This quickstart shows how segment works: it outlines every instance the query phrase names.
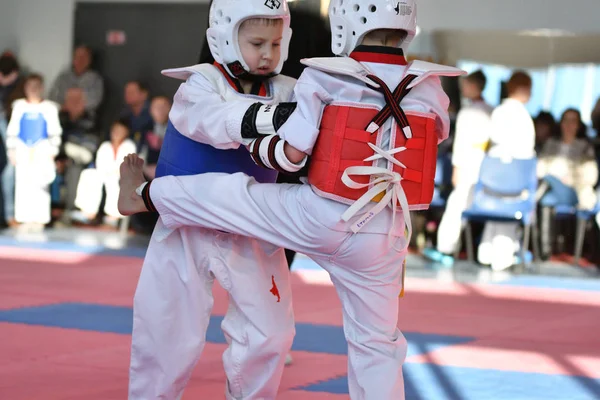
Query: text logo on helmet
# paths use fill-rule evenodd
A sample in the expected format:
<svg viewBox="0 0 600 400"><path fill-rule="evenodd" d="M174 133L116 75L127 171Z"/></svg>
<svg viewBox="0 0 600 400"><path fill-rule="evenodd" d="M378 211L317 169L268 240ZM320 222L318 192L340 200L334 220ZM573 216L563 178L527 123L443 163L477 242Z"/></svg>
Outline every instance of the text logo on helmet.
<svg viewBox="0 0 600 400"><path fill-rule="evenodd" d="M266 0L264 5L271 9L279 9L281 6L281 2L278 0Z"/></svg>
<svg viewBox="0 0 600 400"><path fill-rule="evenodd" d="M408 16L412 14L412 7L406 3L404 2L398 2L397 6L393 9L396 11L396 15Z"/></svg>

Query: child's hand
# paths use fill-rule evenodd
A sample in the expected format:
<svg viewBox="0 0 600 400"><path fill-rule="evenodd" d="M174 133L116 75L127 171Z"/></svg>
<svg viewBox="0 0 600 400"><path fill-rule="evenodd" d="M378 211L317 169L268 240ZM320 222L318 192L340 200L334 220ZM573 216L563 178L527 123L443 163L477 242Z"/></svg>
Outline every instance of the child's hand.
<svg viewBox="0 0 600 400"><path fill-rule="evenodd" d="M290 145L286 142L285 141L284 148L284 152L289 161L295 164L299 164L306 157L305 153L298 150Z"/></svg>

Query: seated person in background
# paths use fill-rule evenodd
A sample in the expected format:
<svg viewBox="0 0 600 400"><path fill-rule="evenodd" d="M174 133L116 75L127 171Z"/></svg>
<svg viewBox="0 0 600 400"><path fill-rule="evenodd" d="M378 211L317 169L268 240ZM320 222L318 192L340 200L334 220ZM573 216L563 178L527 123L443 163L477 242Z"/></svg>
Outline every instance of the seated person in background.
<svg viewBox="0 0 600 400"><path fill-rule="evenodd" d="M144 146L142 148L141 155L146 161L144 172L145 176L151 180L155 178L155 171L164 137L167 129L169 114L171 107L171 101L167 98L163 96L157 96L152 101L150 107L150 113L154 124L154 128L146 134Z"/></svg>
<svg viewBox="0 0 600 400"><path fill-rule="evenodd" d="M567 109L561 117L559 134L546 142L539 155L538 166L538 175L543 181L538 191L539 204L542 210L541 229L542 256L547 259L551 254L551 210L559 206L576 207L580 209L591 210L596 206L597 199L594 187L598 180L598 168L594 148L586 135L586 127L582 121L580 111L573 109Z"/></svg>
<svg viewBox="0 0 600 400"><path fill-rule="evenodd" d="M448 264L452 264L454 260L451 256L459 242L462 228L462 213L471 205L474 187L478 180L480 167L487 149L491 127L491 119L492 107L483 100L482 94L486 84L486 77L482 71L476 71L461 80L461 93L466 102L457 115L455 137L453 143L452 162L453 168L452 183L454 188L448 199L437 233L437 249L425 249L424 255L432 260Z"/></svg>
<svg viewBox="0 0 600 400"><path fill-rule="evenodd" d="M110 132L110 140L102 143L99 148L96 157L95 168L86 169L81 174L75 205L81 210L84 217L83 222L95 219L102 200L102 187L106 192L106 197L104 209L106 217L105 223L114 227L122 217L117 208L117 201L119 193L119 182L120 176L119 167L125 155L136 152L135 143L129 138L130 133L127 121L118 120L112 124Z"/></svg>
<svg viewBox="0 0 600 400"><path fill-rule="evenodd" d="M149 91L145 85L138 81L130 81L125 85L124 94L125 108L119 118L127 122L131 133L131 138L136 145L137 153L140 153L145 143L145 134L153 129L154 123L150 114Z"/></svg>
<svg viewBox="0 0 600 400"><path fill-rule="evenodd" d="M531 97L532 83L531 77L527 73L520 71L515 71L507 83L508 97L493 112L491 118L490 140L491 145L487 155L509 161L513 159L530 159L535 157L535 129L533 121L526 107ZM486 222L481 241L478 248L478 261L484 265L490 265L493 270L497 271L504 270L510 267L517 261L515 255L520 248L519 224L515 222Z"/></svg>
<svg viewBox="0 0 600 400"><path fill-rule="evenodd" d="M80 174L93 160L94 155L98 148L100 137L94 130L94 120L90 112L86 110L86 100L84 91L79 88L69 88L66 93L63 109L60 113L60 120L63 131L61 149L56 159L57 173L64 176L65 186L64 207L65 211L61 219L61 223L70 225L70 212L75 209L75 200Z"/></svg>
<svg viewBox="0 0 600 400"><path fill-rule="evenodd" d="M72 88L80 88L84 91L86 99L86 109L92 117L95 117L97 109L103 100L104 90L104 85L102 77L96 72L91 69L92 59L92 52L90 48L82 45L77 47L74 51L71 67L62 72L55 81L48 98L60 104L62 109L65 104L67 91Z"/></svg>
<svg viewBox="0 0 600 400"><path fill-rule="evenodd" d="M592 126L595 131L597 136L596 139L597 141L599 136L600 138L600 98L599 98L596 103L594 108L592 112L591 118L592 122Z"/></svg>

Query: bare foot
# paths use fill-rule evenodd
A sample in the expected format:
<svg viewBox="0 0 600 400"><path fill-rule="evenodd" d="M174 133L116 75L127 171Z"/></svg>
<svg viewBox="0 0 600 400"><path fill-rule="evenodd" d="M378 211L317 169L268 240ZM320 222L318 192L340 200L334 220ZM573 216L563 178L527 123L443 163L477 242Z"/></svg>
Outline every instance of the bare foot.
<svg viewBox="0 0 600 400"><path fill-rule="evenodd" d="M136 193L136 189L146 181L143 175L143 167L144 161L135 154L130 154L124 158L124 160L120 166L120 182L119 180L120 191L118 201L118 209L121 214L126 216L148 211L141 196Z"/></svg>

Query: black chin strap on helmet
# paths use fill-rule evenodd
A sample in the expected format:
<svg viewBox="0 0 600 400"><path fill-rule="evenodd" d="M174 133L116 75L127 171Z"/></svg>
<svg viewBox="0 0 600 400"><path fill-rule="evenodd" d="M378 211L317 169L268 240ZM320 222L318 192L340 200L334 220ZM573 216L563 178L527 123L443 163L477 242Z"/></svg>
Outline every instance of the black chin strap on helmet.
<svg viewBox="0 0 600 400"><path fill-rule="evenodd" d="M233 74L235 78L244 80L252 82L262 82L273 77L277 75L277 74L273 72L269 74L264 75L260 75L252 74L244 69L243 65L238 61L236 61L231 63L227 64L227 69Z"/></svg>

